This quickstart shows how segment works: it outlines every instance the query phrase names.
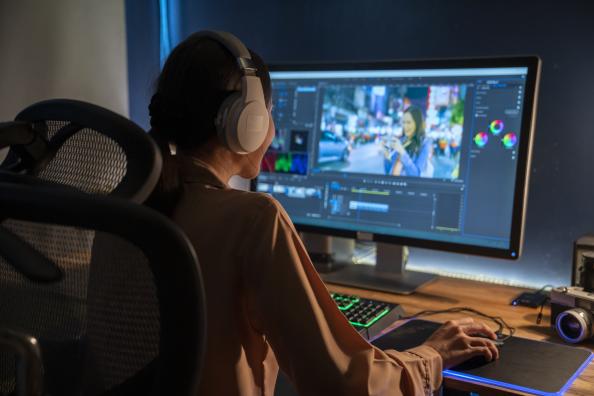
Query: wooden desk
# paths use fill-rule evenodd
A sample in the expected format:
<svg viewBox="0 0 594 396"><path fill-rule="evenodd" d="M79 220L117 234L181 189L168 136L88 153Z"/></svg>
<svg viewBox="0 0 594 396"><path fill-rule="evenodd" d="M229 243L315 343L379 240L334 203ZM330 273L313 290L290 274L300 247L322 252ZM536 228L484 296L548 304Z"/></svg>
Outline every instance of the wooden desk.
<svg viewBox="0 0 594 396"><path fill-rule="evenodd" d="M548 307L544 309L542 323L537 326L536 321L538 310L534 308L511 306L510 301L524 289L464 280L448 278L441 278L424 286L412 295L406 296L365 290L329 284L329 289L334 292L359 295L363 297L401 304L408 315L424 310L432 310L445 309L457 306L465 306L473 308L491 316L501 316L507 323L516 328L516 335L521 337L563 343L549 325L550 321L550 315ZM565 395L581 396L594 395L594 363L591 363L567 391ZM481 396L496 394L511 394L498 389L452 379L446 379L445 383L448 388L480 392ZM458 317L453 314L431 316L426 319L442 322ZM594 342L590 341L580 345L594 351ZM494 328L494 323L485 322Z"/></svg>

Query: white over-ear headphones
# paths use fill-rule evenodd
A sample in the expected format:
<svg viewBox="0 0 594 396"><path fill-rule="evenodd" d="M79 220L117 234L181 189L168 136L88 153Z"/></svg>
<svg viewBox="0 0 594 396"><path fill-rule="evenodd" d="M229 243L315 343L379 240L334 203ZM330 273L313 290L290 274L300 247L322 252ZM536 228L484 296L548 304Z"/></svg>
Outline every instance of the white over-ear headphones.
<svg viewBox="0 0 594 396"><path fill-rule="evenodd" d="M205 31L197 33L197 35L210 38L220 43L237 59L237 63L242 73L241 86L241 91L233 93L223 101L218 113L215 123L220 141L230 150L239 154L247 154L254 151L260 147L266 138L269 124L269 114L266 105L262 85L260 78L256 75L257 69L254 65L249 51L238 38L228 32L212 31Z"/></svg>

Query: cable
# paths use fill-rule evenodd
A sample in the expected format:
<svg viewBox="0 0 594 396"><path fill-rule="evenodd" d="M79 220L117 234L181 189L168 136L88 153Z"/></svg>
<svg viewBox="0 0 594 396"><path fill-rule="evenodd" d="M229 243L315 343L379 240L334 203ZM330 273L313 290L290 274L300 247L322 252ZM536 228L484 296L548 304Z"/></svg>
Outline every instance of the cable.
<svg viewBox="0 0 594 396"><path fill-rule="evenodd" d="M445 313L461 313L461 312L473 314L490 320L497 324L498 329L495 333L498 335L498 340L503 342L512 337L516 329L508 324L504 319L499 316L491 316L483 313L475 309L467 307L455 307L450 309L440 310L427 310L419 312L413 315L403 317L399 320L415 319L426 316ZM504 336L504 329L507 329L508 334Z"/></svg>
<svg viewBox="0 0 594 396"><path fill-rule="evenodd" d="M543 315L543 309L544 307L551 299L549 295L547 295L545 299L543 301L540 306L540 309L536 319L536 324L539 325L541 323Z"/></svg>
<svg viewBox="0 0 594 396"><path fill-rule="evenodd" d="M546 289L553 289L555 285L547 284L540 289L533 293L539 294L542 293L546 291Z"/></svg>
<svg viewBox="0 0 594 396"><path fill-rule="evenodd" d="M546 289L551 288L549 289L553 289L555 287L553 285L547 284L542 287L542 288L535 292L535 294L543 294L543 293L547 294L546 298L544 299L540 305L540 309L536 319L536 324L539 325L542 321L543 313L543 309L546 304L550 301L550 296L546 293Z"/></svg>

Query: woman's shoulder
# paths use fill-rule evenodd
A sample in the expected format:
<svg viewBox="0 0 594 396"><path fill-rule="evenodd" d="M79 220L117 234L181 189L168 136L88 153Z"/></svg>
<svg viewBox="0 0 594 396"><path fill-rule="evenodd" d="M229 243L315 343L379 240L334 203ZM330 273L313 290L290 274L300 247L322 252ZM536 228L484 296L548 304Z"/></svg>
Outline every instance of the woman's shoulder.
<svg viewBox="0 0 594 396"><path fill-rule="evenodd" d="M233 195L233 201L237 208L247 212L251 212L264 213L269 215L274 214L279 214L285 212L279 202L270 195L265 193L239 190L229 190L229 193Z"/></svg>
<svg viewBox="0 0 594 396"><path fill-rule="evenodd" d="M431 146L433 143L433 139L431 137L425 136L423 139L422 146L426 147L427 146Z"/></svg>
<svg viewBox="0 0 594 396"><path fill-rule="evenodd" d="M263 221L277 223L296 231L290 217L280 202L269 194L256 192L243 192L248 198L246 201L250 208L257 211L257 217L260 217Z"/></svg>
<svg viewBox="0 0 594 396"><path fill-rule="evenodd" d="M268 194L257 192L240 191L234 190L234 204L235 212L241 219L236 217L236 221L245 222L256 224L260 227L270 227L278 232L281 228L290 232L296 232L290 217L282 206L275 198Z"/></svg>
<svg viewBox="0 0 594 396"><path fill-rule="evenodd" d="M423 152L431 152L432 149L433 151L433 139L427 136L425 136L421 144L420 150L418 151Z"/></svg>

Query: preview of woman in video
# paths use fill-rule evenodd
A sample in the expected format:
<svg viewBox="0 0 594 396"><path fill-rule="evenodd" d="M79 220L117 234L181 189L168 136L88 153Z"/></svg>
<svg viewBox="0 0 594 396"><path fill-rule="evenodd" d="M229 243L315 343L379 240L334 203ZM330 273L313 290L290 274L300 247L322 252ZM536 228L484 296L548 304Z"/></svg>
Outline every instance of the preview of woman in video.
<svg viewBox="0 0 594 396"><path fill-rule="evenodd" d="M404 112L402 119L402 125L403 133L400 138L394 136L389 143L384 148L384 157L385 173L389 175L401 176L421 176L432 177L433 173L433 166L430 161L432 153L432 140L426 137L425 130L425 123L422 112L417 106L410 106Z"/></svg>
<svg viewBox="0 0 594 396"><path fill-rule="evenodd" d="M321 171L335 171L355 173L448 179L456 179L459 173L460 145L463 132L465 85L443 86L395 86L336 85L326 87L324 94L320 135L316 167Z"/></svg>

